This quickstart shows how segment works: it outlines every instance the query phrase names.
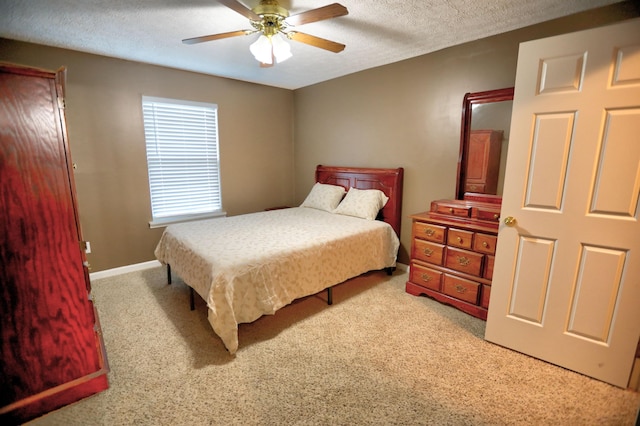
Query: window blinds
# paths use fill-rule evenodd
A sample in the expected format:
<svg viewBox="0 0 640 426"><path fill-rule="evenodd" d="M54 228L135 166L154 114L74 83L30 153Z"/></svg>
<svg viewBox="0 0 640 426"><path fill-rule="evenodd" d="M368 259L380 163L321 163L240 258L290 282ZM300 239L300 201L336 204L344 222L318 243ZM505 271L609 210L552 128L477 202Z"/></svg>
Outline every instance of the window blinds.
<svg viewBox="0 0 640 426"><path fill-rule="evenodd" d="M176 218L220 212L222 211L219 171L219 162L217 120L217 105L143 96L143 112L152 213L154 221L158 219Z"/></svg>

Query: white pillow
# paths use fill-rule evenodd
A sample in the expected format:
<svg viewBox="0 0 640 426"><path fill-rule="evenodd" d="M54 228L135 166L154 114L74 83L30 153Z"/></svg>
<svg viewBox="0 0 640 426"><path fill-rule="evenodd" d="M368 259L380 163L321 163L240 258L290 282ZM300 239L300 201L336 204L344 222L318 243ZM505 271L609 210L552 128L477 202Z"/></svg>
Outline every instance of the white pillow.
<svg viewBox="0 0 640 426"><path fill-rule="evenodd" d="M339 214L353 216L371 220L375 220L379 212L386 204L389 199L382 191L375 189L360 190L355 188L350 188L343 200L333 212Z"/></svg>
<svg viewBox="0 0 640 426"><path fill-rule="evenodd" d="M316 183L312 188L308 195L301 205L301 207L307 207L332 212L338 205L346 192L345 188L341 186L326 184Z"/></svg>

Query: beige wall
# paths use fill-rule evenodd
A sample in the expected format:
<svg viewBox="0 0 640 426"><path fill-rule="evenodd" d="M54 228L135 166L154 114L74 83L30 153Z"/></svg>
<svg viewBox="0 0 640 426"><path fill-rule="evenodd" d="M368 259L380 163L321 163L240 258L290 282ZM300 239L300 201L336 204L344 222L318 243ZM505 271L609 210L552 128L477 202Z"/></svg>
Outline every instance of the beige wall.
<svg viewBox="0 0 640 426"><path fill-rule="evenodd" d="M149 229L150 209L143 130L140 104L142 95L179 98L219 104L219 116L223 206L230 215L252 212L271 206L300 203L311 188L316 164L405 168L401 262L407 263L410 238L409 214L427 209L432 199L453 197L458 151L462 100L465 93L506 87L514 85L518 42L596 26L640 15L638 8L629 1L599 10L466 44L394 64L358 73L295 91L291 91L54 48L0 39L0 60L52 69L67 66L67 124L73 159L78 165L76 180L81 221L85 238L91 242L93 252L87 257L94 271L154 260L153 250L163 229Z"/></svg>
<svg viewBox="0 0 640 426"><path fill-rule="evenodd" d="M504 88L514 86L518 48L520 42L602 25L622 19L638 16L638 9L628 2L442 50L434 53L325 82L295 91L295 163L296 201L301 201L313 184L313 169L318 164L342 166L404 167L405 171L401 247L399 260L407 264L409 259L411 225L410 214L428 210L431 199L454 198L459 150L462 102L465 93Z"/></svg>
<svg viewBox="0 0 640 426"><path fill-rule="evenodd" d="M155 259L153 251L163 229L149 229L148 222L151 218L145 147L141 109L141 95L146 95L216 103L219 107L219 134L223 207L231 215L257 211L269 206L290 204L293 198L293 95L291 91L65 50L0 39L0 60L55 70L64 65L67 69L66 104L67 127L73 160L78 166L75 175L80 217L85 239L91 242L92 253L87 256L93 272Z"/></svg>

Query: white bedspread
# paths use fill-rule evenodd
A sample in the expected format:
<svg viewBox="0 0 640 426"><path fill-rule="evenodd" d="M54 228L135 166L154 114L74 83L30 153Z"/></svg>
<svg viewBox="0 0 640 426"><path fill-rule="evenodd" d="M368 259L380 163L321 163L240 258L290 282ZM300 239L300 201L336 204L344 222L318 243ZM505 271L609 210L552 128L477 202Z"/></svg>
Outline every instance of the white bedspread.
<svg viewBox="0 0 640 426"><path fill-rule="evenodd" d="M209 309L208 320L231 354L235 353L238 347L238 324L253 321L265 314L272 314L295 299L310 295L368 271L395 266L399 240L391 226L385 223L329 213L315 209L300 207L171 225L167 227L155 251L157 259L165 264L170 264L172 269L205 300Z"/></svg>

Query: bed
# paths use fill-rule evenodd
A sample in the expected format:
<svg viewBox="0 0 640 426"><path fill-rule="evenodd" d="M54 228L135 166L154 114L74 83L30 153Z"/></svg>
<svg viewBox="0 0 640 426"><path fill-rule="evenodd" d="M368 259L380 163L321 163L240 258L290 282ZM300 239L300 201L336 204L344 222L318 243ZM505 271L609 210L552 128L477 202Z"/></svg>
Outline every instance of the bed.
<svg viewBox="0 0 640 426"><path fill-rule="evenodd" d="M238 324L252 322L264 315L272 314L296 299L328 290L328 304L332 303L331 287L369 271L386 269L389 274L395 269L400 233L403 175L403 168L387 169L316 166L316 183L301 206L171 225L166 228L155 250L156 258L166 266L170 284L172 270L190 287L192 310L194 292L205 300L208 308L208 321L229 352L234 355L238 348Z"/></svg>

